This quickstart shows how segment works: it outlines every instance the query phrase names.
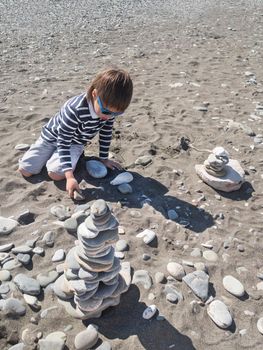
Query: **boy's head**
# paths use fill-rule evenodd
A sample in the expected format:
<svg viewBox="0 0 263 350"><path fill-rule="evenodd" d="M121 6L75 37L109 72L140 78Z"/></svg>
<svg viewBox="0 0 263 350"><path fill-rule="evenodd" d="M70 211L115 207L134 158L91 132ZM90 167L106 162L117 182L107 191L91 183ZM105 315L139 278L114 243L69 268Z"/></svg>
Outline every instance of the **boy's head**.
<svg viewBox="0 0 263 350"><path fill-rule="evenodd" d="M88 100L92 102L96 113L101 116L107 116L109 117L111 113L107 113L107 111L115 113L124 112L129 105L132 97L133 89L133 84L129 73L123 70L115 68L110 68L103 71L96 76L92 82L88 90Z"/></svg>

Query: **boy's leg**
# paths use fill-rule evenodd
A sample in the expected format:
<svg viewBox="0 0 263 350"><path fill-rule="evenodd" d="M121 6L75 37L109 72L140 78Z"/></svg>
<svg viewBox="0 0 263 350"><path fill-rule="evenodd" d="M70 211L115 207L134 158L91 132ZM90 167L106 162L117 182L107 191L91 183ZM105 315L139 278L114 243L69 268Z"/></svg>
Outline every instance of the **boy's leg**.
<svg viewBox="0 0 263 350"><path fill-rule="evenodd" d="M60 161L57 149L46 163L47 170L50 177L52 180L57 181L64 179L65 177ZM78 162L79 159L84 150L84 145L82 145L72 144L70 150L71 160L72 166L72 170L74 171Z"/></svg>
<svg viewBox="0 0 263 350"><path fill-rule="evenodd" d="M40 173L41 170L48 160L52 155L56 149L56 145L54 145L44 140L40 137L39 137L37 141L33 144L32 144L30 148L19 161L19 169L20 173L26 177L28 177L32 175Z"/></svg>

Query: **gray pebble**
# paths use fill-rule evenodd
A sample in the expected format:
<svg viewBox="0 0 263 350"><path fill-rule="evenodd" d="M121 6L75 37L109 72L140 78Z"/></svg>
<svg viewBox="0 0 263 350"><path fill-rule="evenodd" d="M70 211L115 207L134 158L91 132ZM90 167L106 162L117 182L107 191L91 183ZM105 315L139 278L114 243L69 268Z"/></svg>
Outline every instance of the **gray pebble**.
<svg viewBox="0 0 263 350"><path fill-rule="evenodd" d="M7 270L0 270L0 280L1 282L8 281L11 279L11 273Z"/></svg>
<svg viewBox="0 0 263 350"><path fill-rule="evenodd" d="M31 256L28 254L23 254L19 253L17 256L18 261L22 263L24 265L28 265L31 261Z"/></svg>
<svg viewBox="0 0 263 350"><path fill-rule="evenodd" d="M237 250L240 252L244 252L245 250L244 246L240 244L238 245L237 246Z"/></svg>
<svg viewBox="0 0 263 350"><path fill-rule="evenodd" d="M33 253L39 255L44 255L44 249L41 247L38 246L33 249Z"/></svg>
<svg viewBox="0 0 263 350"><path fill-rule="evenodd" d="M151 259L151 256L147 254L143 254L142 258L143 258L144 261L147 261Z"/></svg>
<svg viewBox="0 0 263 350"><path fill-rule="evenodd" d="M0 217L0 236L7 235L11 233L16 227L18 224L18 222L12 219L2 217L1 215Z"/></svg>
<svg viewBox="0 0 263 350"><path fill-rule="evenodd" d="M7 252L11 250L13 248L14 244L12 243L7 243L9 244L1 245L0 246L0 252Z"/></svg>
<svg viewBox="0 0 263 350"><path fill-rule="evenodd" d="M29 149L30 147L30 145L28 144L18 144L15 146L15 150L25 151Z"/></svg>
<svg viewBox="0 0 263 350"><path fill-rule="evenodd" d="M76 350L85 350L90 348L96 344L98 339L98 332L96 328L92 325L90 324L87 328L87 329L81 332L76 335L74 343L76 348Z"/></svg>
<svg viewBox="0 0 263 350"><path fill-rule="evenodd" d="M149 271L143 270L139 270L135 271L133 276L132 283L135 284L142 285L146 290L150 289L152 285L152 281L150 276L148 272Z"/></svg>
<svg viewBox="0 0 263 350"><path fill-rule="evenodd" d="M163 283L165 281L165 277L164 273L160 272L156 272L155 275L155 282L158 283Z"/></svg>
<svg viewBox="0 0 263 350"><path fill-rule="evenodd" d="M169 219L172 220L177 220L179 216L175 210L171 209L172 210L168 210L167 214Z"/></svg>
<svg viewBox="0 0 263 350"><path fill-rule="evenodd" d="M126 240L122 239L120 240L118 240L115 247L116 249L116 251L120 252L127 251L129 248L129 246Z"/></svg>
<svg viewBox="0 0 263 350"><path fill-rule="evenodd" d="M65 258L65 253L64 249L59 249L56 251L55 252L52 258L52 262L59 262L64 260Z"/></svg>
<svg viewBox="0 0 263 350"><path fill-rule="evenodd" d="M71 234L75 234L77 231L78 226L78 222L77 218L73 217L70 218L64 221L63 225L66 230ZM84 213L85 217L88 217L85 215Z"/></svg>
<svg viewBox="0 0 263 350"><path fill-rule="evenodd" d="M55 216L61 221L63 221L70 217L70 215L69 213L66 209L64 205L57 205L52 207L51 206L50 212Z"/></svg>
<svg viewBox="0 0 263 350"><path fill-rule="evenodd" d="M31 252L32 250L32 248L26 245L22 245L17 247L12 248L12 253L16 254L20 253L23 254L27 254Z"/></svg>
<svg viewBox="0 0 263 350"><path fill-rule="evenodd" d="M133 192L132 188L130 184L122 184L117 187L120 193L125 194L129 194Z"/></svg>
<svg viewBox="0 0 263 350"><path fill-rule="evenodd" d="M22 266L20 262L16 259L12 259L6 262L2 265L2 268L8 270L12 270L14 269Z"/></svg>
<svg viewBox="0 0 263 350"><path fill-rule="evenodd" d="M135 160L135 163L136 165L140 165L145 166L151 163L152 161L152 157L147 155L139 157Z"/></svg>
<svg viewBox="0 0 263 350"><path fill-rule="evenodd" d="M27 275L21 273L15 276L14 281L15 283L22 292L31 295L39 295L41 290L41 288L39 282L36 280L27 276Z"/></svg>
<svg viewBox="0 0 263 350"><path fill-rule="evenodd" d="M44 243L45 244L49 247L53 247L55 240L55 235L53 231L50 231L46 232L42 240Z"/></svg>
<svg viewBox="0 0 263 350"><path fill-rule="evenodd" d="M172 293L168 293L166 296L166 300L172 303L176 303L178 300L178 298L176 294Z"/></svg>
<svg viewBox="0 0 263 350"><path fill-rule="evenodd" d="M0 310L1 310L8 316L22 316L26 313L26 309L23 303L17 299L13 298L11 298L4 300L0 300Z"/></svg>
<svg viewBox="0 0 263 350"><path fill-rule="evenodd" d="M9 293L10 289L10 288L8 283L3 283L5 284L1 284L0 287L0 294L5 294Z"/></svg>
<svg viewBox="0 0 263 350"><path fill-rule="evenodd" d="M58 278L59 274L57 271L53 270L46 273L42 273L38 274L36 278L39 283L41 287L45 287L52 283Z"/></svg>

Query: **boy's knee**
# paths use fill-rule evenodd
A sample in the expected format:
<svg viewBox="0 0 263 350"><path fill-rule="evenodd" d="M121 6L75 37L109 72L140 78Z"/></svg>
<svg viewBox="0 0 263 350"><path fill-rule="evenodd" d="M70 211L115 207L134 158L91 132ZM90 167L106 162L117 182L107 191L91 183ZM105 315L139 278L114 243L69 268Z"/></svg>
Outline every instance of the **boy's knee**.
<svg viewBox="0 0 263 350"><path fill-rule="evenodd" d="M64 175L60 175L56 173L52 172L48 172L49 177L53 180L55 181L59 181L65 179L65 176Z"/></svg>
<svg viewBox="0 0 263 350"><path fill-rule="evenodd" d="M33 174L29 172L28 172L21 168L19 168L18 171L25 177L31 177Z"/></svg>

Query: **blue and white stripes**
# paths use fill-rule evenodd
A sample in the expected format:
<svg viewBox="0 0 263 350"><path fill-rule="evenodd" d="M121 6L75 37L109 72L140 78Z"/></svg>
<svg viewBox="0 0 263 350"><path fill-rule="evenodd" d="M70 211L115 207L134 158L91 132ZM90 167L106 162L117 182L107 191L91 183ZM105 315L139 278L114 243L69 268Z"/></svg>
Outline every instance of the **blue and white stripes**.
<svg viewBox="0 0 263 350"><path fill-rule="evenodd" d="M57 147L62 167L64 172L72 169L70 150L71 144L85 144L95 137L99 131L99 143L100 147L99 156L103 159L107 159L112 136L112 130L115 118L111 117L106 121L100 119L94 112L92 104L87 101L86 94L81 94L83 95L76 96L67 101L58 113L52 118L51 118L47 124L43 126L41 135L47 142L57 143Z"/></svg>

